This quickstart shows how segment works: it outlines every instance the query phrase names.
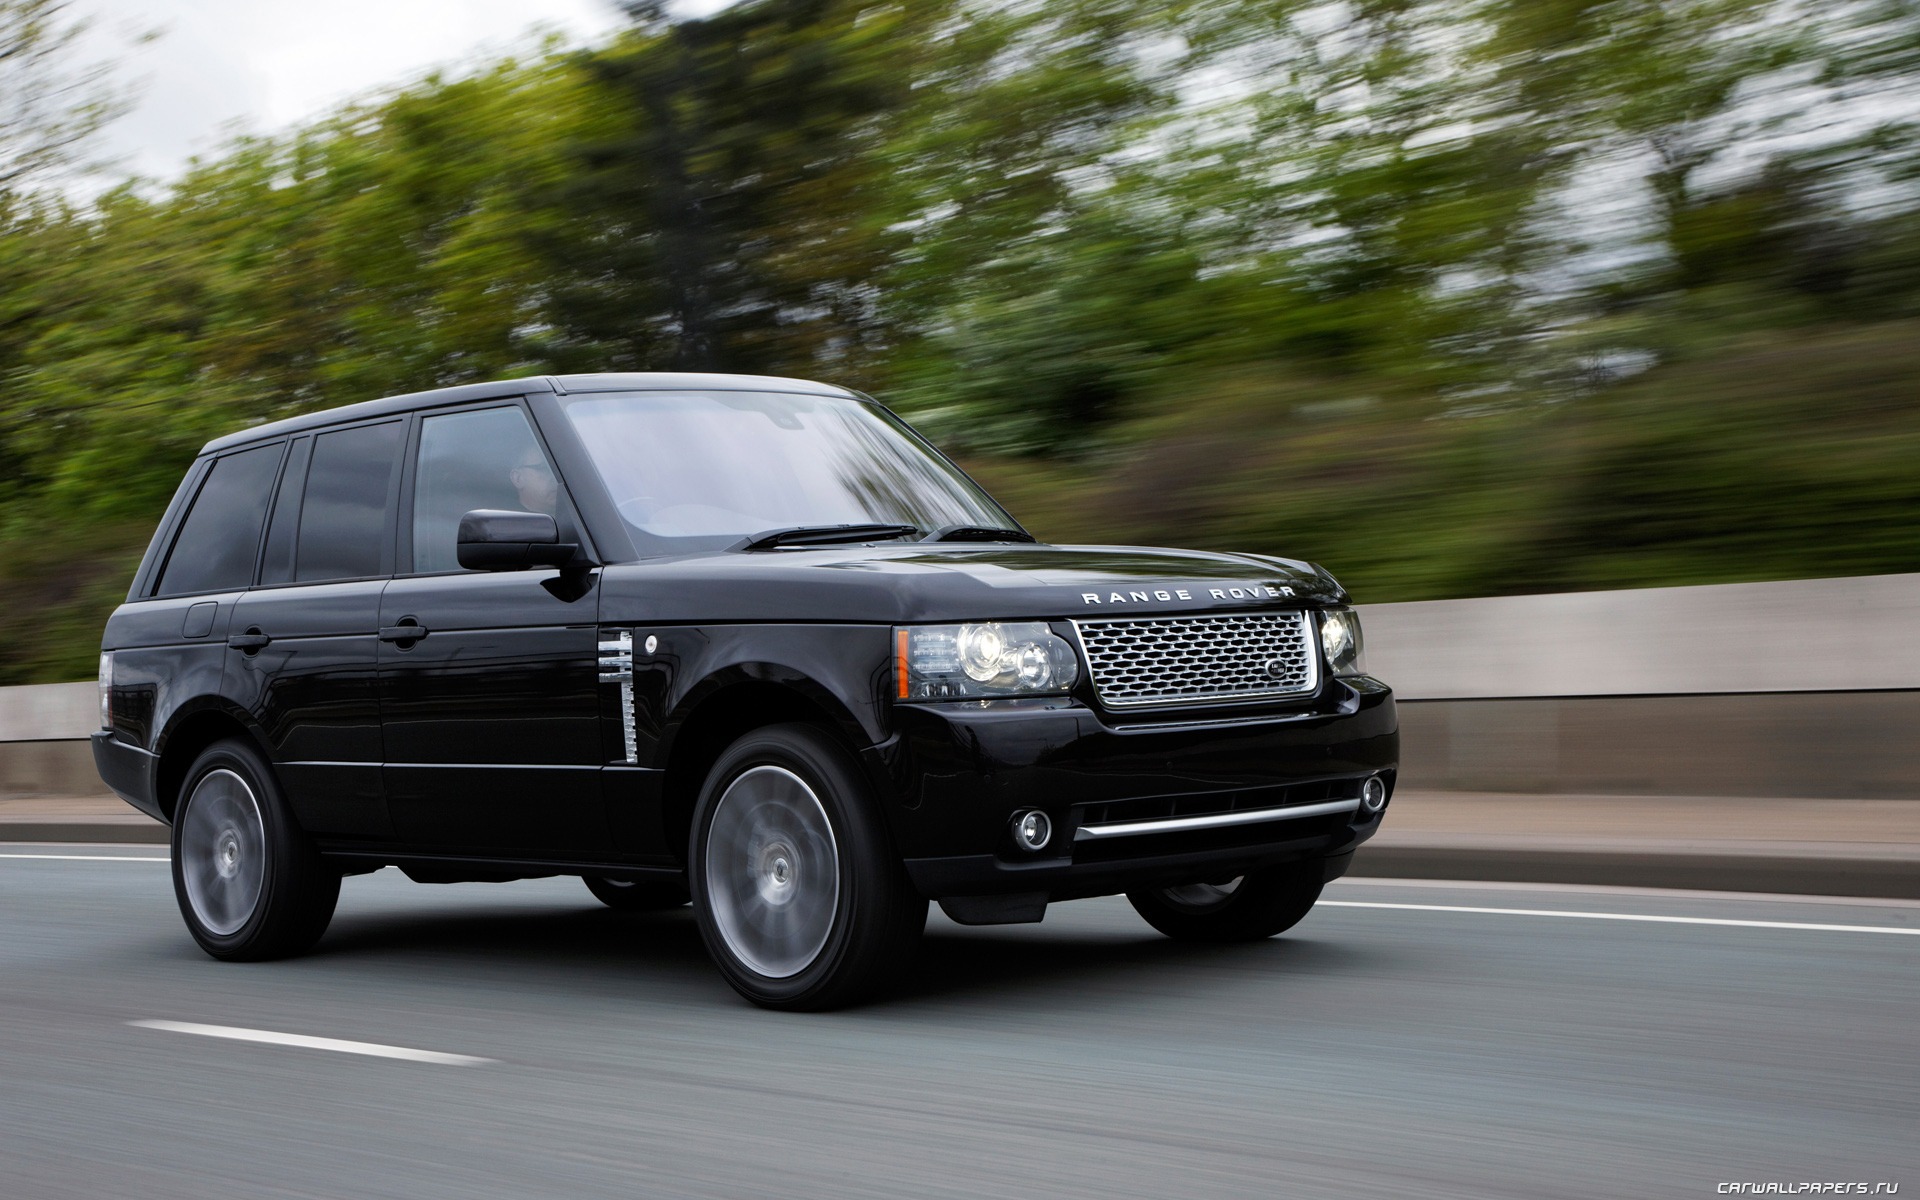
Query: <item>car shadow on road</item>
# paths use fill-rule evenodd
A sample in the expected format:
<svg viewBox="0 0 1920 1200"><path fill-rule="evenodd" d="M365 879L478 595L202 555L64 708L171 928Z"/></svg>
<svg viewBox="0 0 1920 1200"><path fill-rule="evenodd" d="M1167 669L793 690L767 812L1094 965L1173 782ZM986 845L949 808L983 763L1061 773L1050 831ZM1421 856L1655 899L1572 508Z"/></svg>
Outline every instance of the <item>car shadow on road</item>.
<svg viewBox="0 0 1920 1200"><path fill-rule="evenodd" d="M619 913L595 906L590 901L585 906L542 908L480 906L454 911L441 907L416 913L359 914L338 919L314 953L372 955L394 952L413 954L429 951L485 959L509 959L522 965L614 968L637 962L704 962L704 952L689 908L657 913Z"/></svg>
<svg viewBox="0 0 1920 1200"><path fill-rule="evenodd" d="M454 909L441 904L417 912L395 911L342 915L309 957L318 964L427 963L449 978L526 992L576 992L586 988L637 989L655 995L694 991L727 991L708 962L690 910L637 914L613 912L588 901L584 906L529 907L482 904Z"/></svg>
<svg viewBox="0 0 1920 1200"><path fill-rule="evenodd" d="M994 935L994 930L929 930L913 969L893 995L897 1001L934 1001L994 994L1023 1005L1070 997L1081 1002L1105 989L1121 987L1137 992L1143 984L1168 992L1208 988L1204 977L1251 974L1276 978L1307 974L1317 979L1345 970L1372 970L1380 966L1374 953L1339 943L1291 935L1254 943L1209 945L1176 942L1151 932L1125 939L1066 931L1047 940Z"/></svg>
<svg viewBox="0 0 1920 1200"><path fill-rule="evenodd" d="M653 996L706 994L715 999L732 997L707 958L691 909L633 915L591 907L538 908L479 905L470 908L343 915L313 953L315 964L391 960L413 964L428 962L468 979L511 980L515 990L544 991L635 987ZM1108 989L1204 990L1206 975L1314 976L1381 969L1377 953L1338 942L1293 935L1250 944L1217 946L1179 943L1144 929L1139 935L1078 927L959 928L935 916L913 962L881 1004L910 1007L993 995L1020 1006L1071 998L1082 1004Z"/></svg>

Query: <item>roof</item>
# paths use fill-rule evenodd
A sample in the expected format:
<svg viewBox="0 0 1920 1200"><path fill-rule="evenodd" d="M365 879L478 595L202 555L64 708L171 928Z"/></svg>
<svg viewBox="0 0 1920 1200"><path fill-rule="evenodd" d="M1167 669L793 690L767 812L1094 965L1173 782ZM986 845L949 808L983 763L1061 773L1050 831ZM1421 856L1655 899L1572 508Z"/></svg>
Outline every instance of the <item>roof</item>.
<svg viewBox="0 0 1920 1200"><path fill-rule="evenodd" d="M200 453L219 452L250 443L332 425L458 403L541 393L565 395L590 392L651 390L766 391L863 398L848 389L811 381L781 377L735 374L654 372L650 373L602 373L528 377L463 385L392 396L291 417L225 435L208 442Z"/></svg>

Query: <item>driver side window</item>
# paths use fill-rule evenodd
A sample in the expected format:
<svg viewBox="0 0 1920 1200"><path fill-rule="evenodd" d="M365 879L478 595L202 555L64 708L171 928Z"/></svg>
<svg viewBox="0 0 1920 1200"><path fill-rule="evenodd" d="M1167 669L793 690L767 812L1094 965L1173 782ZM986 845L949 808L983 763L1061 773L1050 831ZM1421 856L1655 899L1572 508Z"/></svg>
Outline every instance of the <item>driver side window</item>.
<svg viewBox="0 0 1920 1200"><path fill-rule="evenodd" d="M459 570L456 535L460 519L468 510L481 509L541 512L555 517L565 541L571 524L555 470L538 443L523 411L515 406L430 416L422 420L413 504L412 547L414 574Z"/></svg>

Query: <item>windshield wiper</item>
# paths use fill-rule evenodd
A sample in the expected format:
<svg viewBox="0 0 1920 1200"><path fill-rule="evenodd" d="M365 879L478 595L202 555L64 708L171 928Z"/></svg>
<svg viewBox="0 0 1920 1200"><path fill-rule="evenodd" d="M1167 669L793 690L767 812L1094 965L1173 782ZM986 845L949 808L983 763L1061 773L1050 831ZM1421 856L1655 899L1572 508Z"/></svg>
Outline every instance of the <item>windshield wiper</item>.
<svg viewBox="0 0 1920 1200"><path fill-rule="evenodd" d="M788 527L761 532L732 545L729 550L761 550L789 546L826 545L896 538L917 534L921 531L916 526L899 524L842 524L837 525Z"/></svg>
<svg viewBox="0 0 1920 1200"><path fill-rule="evenodd" d="M1038 540L1023 530L962 524L940 527L921 540L928 542L1011 542L1034 543Z"/></svg>

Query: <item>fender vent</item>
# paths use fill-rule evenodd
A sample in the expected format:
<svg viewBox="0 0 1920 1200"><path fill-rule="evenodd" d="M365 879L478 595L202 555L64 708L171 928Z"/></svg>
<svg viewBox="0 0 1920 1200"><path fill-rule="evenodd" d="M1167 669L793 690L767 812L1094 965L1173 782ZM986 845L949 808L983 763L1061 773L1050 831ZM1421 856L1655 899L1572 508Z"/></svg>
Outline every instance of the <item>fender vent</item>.
<svg viewBox="0 0 1920 1200"><path fill-rule="evenodd" d="M598 643L599 680L603 683L615 683L619 685L625 761L629 764L637 764L637 753L633 685L633 638L631 632L624 631L612 636L603 635Z"/></svg>

